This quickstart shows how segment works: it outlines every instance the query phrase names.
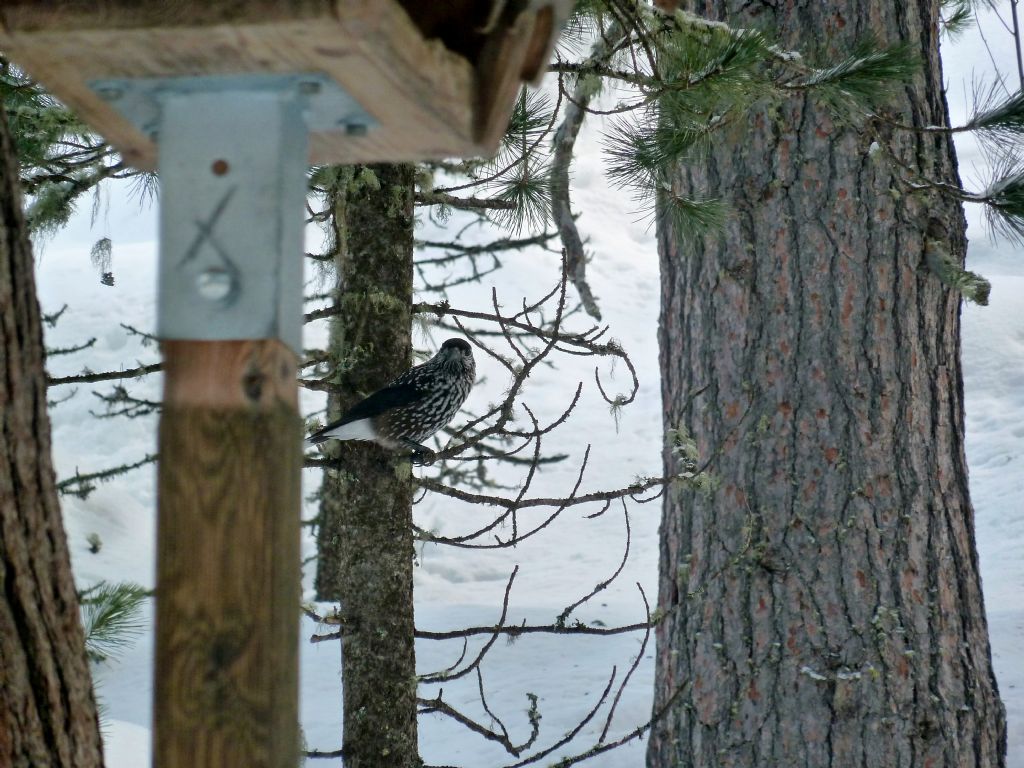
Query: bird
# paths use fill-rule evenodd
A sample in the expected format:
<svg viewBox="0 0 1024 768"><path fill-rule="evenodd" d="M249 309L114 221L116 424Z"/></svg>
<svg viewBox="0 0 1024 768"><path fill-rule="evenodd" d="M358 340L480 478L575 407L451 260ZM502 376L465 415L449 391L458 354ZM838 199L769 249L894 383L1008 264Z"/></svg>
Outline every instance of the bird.
<svg viewBox="0 0 1024 768"><path fill-rule="evenodd" d="M411 449L413 462L429 463L434 453L422 443L451 421L467 398L475 379L475 362L470 344L462 338L451 338L446 340L436 354L423 364L414 367L354 405L340 418L308 436L306 444L317 445L331 439L372 441L390 450Z"/></svg>

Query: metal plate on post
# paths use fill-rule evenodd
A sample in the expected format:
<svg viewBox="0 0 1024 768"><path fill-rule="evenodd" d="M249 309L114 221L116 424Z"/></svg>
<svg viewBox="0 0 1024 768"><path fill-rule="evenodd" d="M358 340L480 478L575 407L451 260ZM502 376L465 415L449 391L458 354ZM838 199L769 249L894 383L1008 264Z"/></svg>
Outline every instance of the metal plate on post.
<svg viewBox="0 0 1024 768"><path fill-rule="evenodd" d="M161 115L161 103L168 94L249 92L256 91L291 91L297 93L307 129L314 133L342 132L351 135L361 135L377 124L367 111L333 79L318 73L298 73L285 75L264 74L161 78L126 78L89 80L89 88L121 113L142 132L157 139Z"/></svg>
<svg viewBox="0 0 1024 768"><path fill-rule="evenodd" d="M161 188L158 325L156 334L163 339L222 340L277 338L301 353L303 237L306 190L307 127L303 122L298 94L294 89L260 90L166 93L161 98L159 165Z"/></svg>
<svg viewBox="0 0 1024 768"><path fill-rule="evenodd" d="M158 141L161 207L157 334L161 339L206 340L279 339L301 354L303 242L308 140L309 131L342 131L361 136L375 121L333 81L319 75L255 75L94 81L90 85L105 99L117 107L134 124Z"/></svg>

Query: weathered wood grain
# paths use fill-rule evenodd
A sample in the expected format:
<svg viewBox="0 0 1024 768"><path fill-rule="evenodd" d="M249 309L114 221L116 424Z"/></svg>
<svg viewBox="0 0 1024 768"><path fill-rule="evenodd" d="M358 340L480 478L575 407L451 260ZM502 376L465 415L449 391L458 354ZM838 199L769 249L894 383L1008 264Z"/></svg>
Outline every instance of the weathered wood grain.
<svg viewBox="0 0 1024 768"><path fill-rule="evenodd" d="M164 343L166 382L160 433L154 752L155 768L283 768L298 764L297 697L299 596L300 425L296 407L294 355L277 341Z"/></svg>
<svg viewBox="0 0 1024 768"><path fill-rule="evenodd" d="M523 70L536 73L538 64L525 58L546 55L557 34L557 25L551 25L543 46L534 38L535 9L528 6L484 35L479 62L449 49L438 36L426 36L396 0L293 0L281 3L247 0L226 4L184 0L173 2L110 0L98 3L27 0L6 0L0 8L0 49L67 104L120 151L130 165L154 170L157 152L152 138L138 130L87 85L92 80L105 78L191 76L252 73L322 73L339 82L379 123L363 137L324 131L311 136L310 161L317 164L409 160L486 154L494 150L507 122ZM557 0L540 10L544 17L565 18L568 0ZM428 35L434 35L437 24L466 24L453 7L446 22L432 13Z"/></svg>

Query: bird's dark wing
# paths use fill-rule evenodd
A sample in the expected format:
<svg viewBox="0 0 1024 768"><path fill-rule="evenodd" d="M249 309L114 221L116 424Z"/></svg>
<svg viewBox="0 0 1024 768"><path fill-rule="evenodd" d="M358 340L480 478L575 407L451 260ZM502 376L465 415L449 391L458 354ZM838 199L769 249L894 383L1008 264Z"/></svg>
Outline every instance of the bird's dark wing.
<svg viewBox="0 0 1024 768"><path fill-rule="evenodd" d="M404 383L399 380L377 391L358 403L345 413L343 417L335 422L323 428L320 432L325 432L358 420L376 417L387 411L411 404L423 397L424 391L411 383Z"/></svg>

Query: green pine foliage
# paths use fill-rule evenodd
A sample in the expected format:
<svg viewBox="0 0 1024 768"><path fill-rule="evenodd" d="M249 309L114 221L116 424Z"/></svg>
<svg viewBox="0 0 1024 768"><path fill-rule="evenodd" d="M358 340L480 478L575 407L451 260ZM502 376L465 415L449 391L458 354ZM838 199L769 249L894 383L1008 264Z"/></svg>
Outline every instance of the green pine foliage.
<svg viewBox="0 0 1024 768"><path fill-rule="evenodd" d="M951 40L955 39L961 35L976 22L971 0L940 0L940 19L943 33Z"/></svg>
<svg viewBox="0 0 1024 768"><path fill-rule="evenodd" d="M833 63L817 67L786 87L813 90L816 96L837 105L847 105L851 111L874 108L884 101L893 88L909 80L920 68L920 63L909 46L905 44L885 47L869 38L859 42L845 57Z"/></svg>
<svg viewBox="0 0 1024 768"><path fill-rule="evenodd" d="M65 225L82 195L94 189L103 179L123 172L110 146L91 133L77 117L7 61L0 56L0 95L11 129L19 162L22 188L28 197L26 217L30 230L36 233L51 232Z"/></svg>
<svg viewBox="0 0 1024 768"><path fill-rule="evenodd" d="M505 209L499 208L494 211L492 217L496 222L515 235L524 231L541 231L547 223L551 204L551 183L544 159L531 155L526 155L524 161L516 165L514 172L501 180L496 196L497 200L511 203L512 207Z"/></svg>
<svg viewBox="0 0 1024 768"><path fill-rule="evenodd" d="M116 656L127 648L146 629L141 615L144 602L152 593L137 584L126 582L112 583L100 582L82 593L80 598L87 653L92 661L100 662Z"/></svg>
<svg viewBox="0 0 1024 768"><path fill-rule="evenodd" d="M88 130L74 115L5 60L0 58L0 92L11 130L19 163L23 170L42 168L52 161L60 142L88 139Z"/></svg>
<svg viewBox="0 0 1024 768"><path fill-rule="evenodd" d="M657 207L658 215L669 216L679 233L699 236L722 225L728 212L721 201L681 197L673 193L670 176L681 163L699 166L719 131L744 119L745 113L757 100L785 98L795 91L809 91L854 121L884 100L894 86L907 80L918 69L916 60L907 46L883 47L868 39L858 44L841 60L810 67L799 52L785 51L763 30L734 29L680 11L670 18L642 9L637 17L647 25L631 48L632 58L618 56L618 66L637 63L626 71L614 69L611 57L605 67L588 67L586 77L602 76L634 87L634 95L612 110L616 115L604 137L608 176L615 185L631 190L646 212Z"/></svg>
<svg viewBox="0 0 1024 768"><path fill-rule="evenodd" d="M577 54L585 48L588 42L607 16L608 12L602 0L576 0L564 27L558 43L557 51L560 55L571 54Z"/></svg>
<svg viewBox="0 0 1024 768"><path fill-rule="evenodd" d="M967 270L962 267L949 251L946 243L936 240L929 240L926 245L926 257L929 266L944 284L958 292L967 300L982 306L987 306L991 290L991 285L989 281L976 273Z"/></svg>
<svg viewBox="0 0 1024 768"><path fill-rule="evenodd" d="M978 133L981 140L995 147L1010 145L1018 145L1024 137L1024 92L1018 92L1001 99L997 98L999 91L999 84L994 84L978 101L973 114L963 129Z"/></svg>
<svg viewBox="0 0 1024 768"><path fill-rule="evenodd" d="M987 205L986 209L989 225L993 231L1019 244L1024 243L1024 156L1010 155L1004 158L994 180L979 198Z"/></svg>
<svg viewBox="0 0 1024 768"><path fill-rule="evenodd" d="M495 178L485 187L497 201L509 203L512 207L495 209L491 218L515 235L525 230L540 231L546 225L551 204L551 188L547 152L540 147L554 122L556 116L551 98L546 94L530 91L524 88L516 104L495 158L482 166L482 173Z"/></svg>

